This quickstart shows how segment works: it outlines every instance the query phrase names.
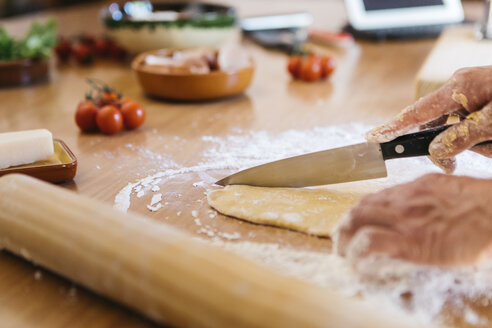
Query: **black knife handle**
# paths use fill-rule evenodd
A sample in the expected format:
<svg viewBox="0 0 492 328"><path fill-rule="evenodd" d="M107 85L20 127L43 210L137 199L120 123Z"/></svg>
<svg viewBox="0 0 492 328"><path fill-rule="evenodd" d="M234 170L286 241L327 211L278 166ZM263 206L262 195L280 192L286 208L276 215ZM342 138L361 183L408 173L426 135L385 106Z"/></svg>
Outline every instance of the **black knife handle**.
<svg viewBox="0 0 492 328"><path fill-rule="evenodd" d="M439 127L401 136L391 141L380 144L384 160L390 159L421 156L429 155L428 147L434 138L442 132L453 125L445 125ZM492 139L478 144L476 145L492 144Z"/></svg>

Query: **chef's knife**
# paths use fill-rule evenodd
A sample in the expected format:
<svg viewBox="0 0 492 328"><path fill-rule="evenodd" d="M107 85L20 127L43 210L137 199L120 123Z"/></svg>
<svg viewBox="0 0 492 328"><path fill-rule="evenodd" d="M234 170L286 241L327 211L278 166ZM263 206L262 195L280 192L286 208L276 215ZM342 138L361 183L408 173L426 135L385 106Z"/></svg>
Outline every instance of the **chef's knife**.
<svg viewBox="0 0 492 328"><path fill-rule="evenodd" d="M386 143L362 143L339 148L316 152L284 159L250 168L236 173L216 182L219 185L242 184L255 186L274 187L300 187L330 184L386 177L387 173L385 160L400 158L429 155L428 148L430 143L436 136L449 127L449 125L401 136ZM492 139L479 144L492 144Z"/></svg>

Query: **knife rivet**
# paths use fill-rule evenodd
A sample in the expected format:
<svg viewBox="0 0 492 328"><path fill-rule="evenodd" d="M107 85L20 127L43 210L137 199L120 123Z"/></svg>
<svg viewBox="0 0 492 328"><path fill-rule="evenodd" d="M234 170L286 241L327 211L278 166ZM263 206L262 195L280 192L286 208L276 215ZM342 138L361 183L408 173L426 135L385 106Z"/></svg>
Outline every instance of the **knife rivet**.
<svg viewBox="0 0 492 328"><path fill-rule="evenodd" d="M395 152L399 154L402 154L405 150L404 146L400 144L398 145L396 145L395 148Z"/></svg>

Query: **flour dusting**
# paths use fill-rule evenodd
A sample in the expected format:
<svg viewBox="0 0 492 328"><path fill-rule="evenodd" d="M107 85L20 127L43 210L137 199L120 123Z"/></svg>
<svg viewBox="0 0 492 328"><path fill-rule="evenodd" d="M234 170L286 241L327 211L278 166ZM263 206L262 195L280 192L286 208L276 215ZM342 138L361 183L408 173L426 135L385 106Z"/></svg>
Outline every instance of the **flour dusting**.
<svg viewBox="0 0 492 328"><path fill-rule="evenodd" d="M362 263L356 267L347 260L334 254L297 250L275 244L257 243L242 241L239 233L222 232L200 220L199 212L191 209L186 211L178 211L175 216L184 219L186 213L190 213L200 235L206 241L271 267L281 272L339 292L351 296L362 296L369 300L409 311L423 322L435 321L444 309L448 309L469 324L479 327L489 327L489 320L469 305L464 299L472 300L486 307L492 299L492 266L470 267L455 269L433 268L388 260L384 263ZM227 169L233 171L291 156L347 145L364 141L364 135L371 127L359 122L336 126L318 127L307 130L288 130L278 134L262 131L238 131L226 137L206 136L200 138L206 145L199 163L186 167L176 165L172 167L166 166L160 171L134 182L129 183L115 196L114 207L122 211L130 209L132 197L138 198L157 191L156 185L182 175L193 173L200 180L191 182L187 188L209 188L216 180L206 172ZM363 192L369 192L412 180L427 173L440 172L426 157L387 161L388 178L358 182L357 187ZM491 160L469 151L458 156L458 168L455 174L487 178L492 178ZM202 218L215 218L217 212L210 210ZM200 199L196 199L192 202L202 206L205 196ZM299 220L296 215L284 217L285 220ZM144 150L138 149L145 156L151 156ZM158 160L158 155L152 154L153 159ZM156 163L156 167L163 168L162 164ZM279 214L270 213L271 218ZM148 210L155 210L150 205ZM163 204L158 201L155 206Z"/></svg>
<svg viewBox="0 0 492 328"><path fill-rule="evenodd" d="M255 261L262 263L284 274L289 275L338 292L347 296L362 296L371 302L390 307L395 307L409 311L420 321L424 323L429 323L435 320L444 308L451 307L456 315L464 318L465 322L480 327L488 327L488 319L481 316L474 310L464 303L464 299L480 302L482 306L487 306L492 297L492 266L457 268L459 269L448 269L420 266L388 259L365 263L363 262L356 267L349 262L335 254L330 254L295 250L275 244L244 242L227 242L214 240L213 244Z"/></svg>

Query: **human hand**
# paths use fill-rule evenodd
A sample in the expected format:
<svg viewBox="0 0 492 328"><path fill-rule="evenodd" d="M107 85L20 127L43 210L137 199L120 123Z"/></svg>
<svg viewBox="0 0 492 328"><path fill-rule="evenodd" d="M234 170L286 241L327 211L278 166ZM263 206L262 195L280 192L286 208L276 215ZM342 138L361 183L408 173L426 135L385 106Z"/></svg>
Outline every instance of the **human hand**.
<svg viewBox="0 0 492 328"><path fill-rule="evenodd" d="M492 258L492 180L488 180L439 174L429 174L409 183L396 186L368 196L362 199L336 231L335 238L335 246L339 254L355 260L372 256L380 256L400 259L422 264L437 265L452 265L471 264L485 258Z"/></svg>
<svg viewBox="0 0 492 328"><path fill-rule="evenodd" d="M454 171L456 165L454 156L463 151L472 147L474 151L492 158L492 145L473 146L478 143L492 139L492 65L483 67L464 68L455 72L451 79L446 82L441 88L419 100L405 109L389 122L368 132L366 138L371 142L386 142L415 129L425 129L445 124L449 115L458 114L462 120L457 124L449 128L436 137L430 145L429 150L432 160L446 172L450 173Z"/></svg>

